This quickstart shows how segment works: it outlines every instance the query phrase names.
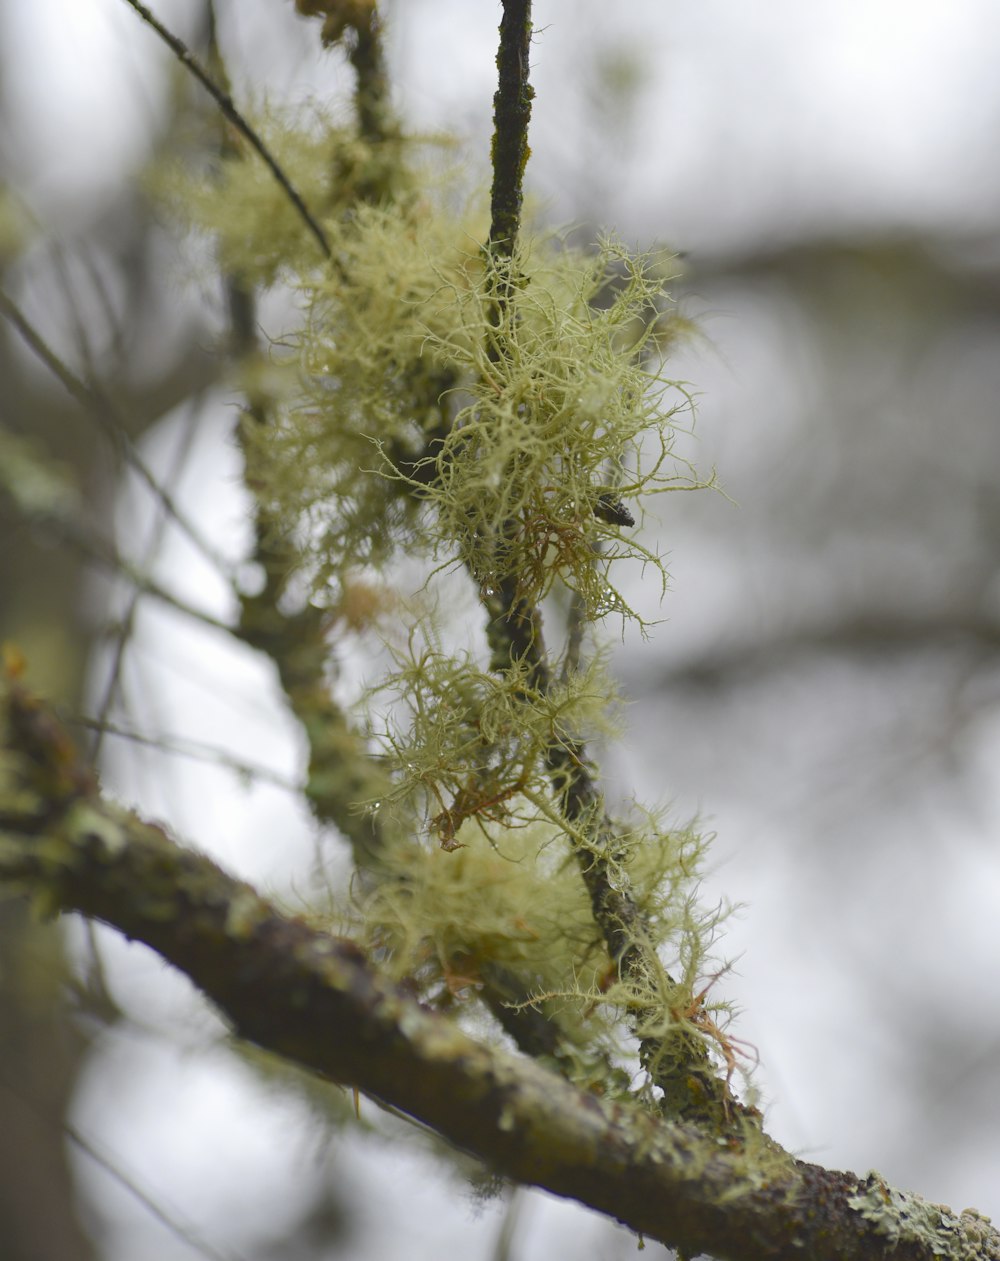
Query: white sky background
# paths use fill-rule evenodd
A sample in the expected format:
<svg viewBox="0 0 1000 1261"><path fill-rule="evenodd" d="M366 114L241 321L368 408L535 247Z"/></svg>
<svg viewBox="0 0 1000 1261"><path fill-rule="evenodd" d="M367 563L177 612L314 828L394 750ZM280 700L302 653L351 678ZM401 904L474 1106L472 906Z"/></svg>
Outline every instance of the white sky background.
<svg viewBox="0 0 1000 1261"><path fill-rule="evenodd" d="M663 0L538 0L533 61L536 93L529 180L554 216L587 214L633 238L653 236L694 253L736 252L762 238L901 226L973 235L993 233L1000 209L995 151L1000 115L1000 6L988 0L941 4L915 0L705 0L666 4ZM885 915L890 876L873 857L871 881L810 889L795 870L795 825L764 802L757 818L702 789L700 804L720 832L718 886L749 903L732 939L745 951L737 993L748 1014L740 1027L762 1050L761 1080L777 1137L825 1163L862 1170L872 1163L904 1182L909 1167L893 1136L911 1105L895 1087L893 1030L865 1008L867 990L850 984L850 968L828 958L825 927L837 913L863 916L870 930L856 967L889 972L903 953L908 968L940 979L937 937L906 936L896 917L947 926L958 1002L995 995L997 872L994 814L973 825L939 818L940 835L971 830L952 894L915 864L906 909ZM324 1175L322 1137L304 1107L281 1100L241 1065L193 1050L205 1025L180 981L163 979L142 951L108 940L113 978L138 1006L152 1035L167 1031L177 1051L139 1033L113 1034L94 1058L77 1110L80 1127L207 1236L239 1251L293 1218L302 1188ZM40 217L67 237L80 230L144 160L174 72L168 57L120 0L0 0L4 55L2 90L17 125L0 142L18 186ZM154 714L164 729L223 745L294 777L302 747L271 696L268 678L250 658L150 612L137 638L147 680L156 680ZM283 889L308 867L314 841L309 823L277 786L233 792L231 776L156 759L120 763L127 791L239 872ZM387 7L398 103L411 127L454 126L473 137L485 171L499 5L491 0L399 0ZM475 1219L464 1194L397 1151L383 1215L369 1214L367 1242L351 1248L352 1257L410 1256L489 1257L496 1226L492 1213ZM222 6L222 39L233 64L277 98L325 96L344 82L337 60L316 53L316 25L294 19L289 1ZM224 437L222 414L179 496L239 545L242 509ZM944 1150L919 1189L931 1198L999 1213L996 1160L977 1150ZM189 1254L98 1178L117 1229L112 1260L173 1261ZM532 1200L518 1231L518 1261L568 1254L565 1232L590 1230L589 1219L538 1198ZM678 554L667 624L656 639L697 634L701 614L690 602L717 597ZM630 117L609 117L589 91L594 71L623 64L632 64L642 84ZM190 598L224 612L223 594L178 543L165 555L161 577ZM349 1158L359 1194L377 1195L385 1151L362 1141ZM195 5L161 0L155 12L183 35ZM657 761L636 748L635 764L653 794L682 789L657 780ZM161 426L144 449L164 469L177 431ZM728 379L753 376L737 358L726 365Z"/></svg>
<svg viewBox="0 0 1000 1261"><path fill-rule="evenodd" d="M1000 37L1000 9L986 0L941 5L920 0L774 0L756 6L716 0L699 4L633 0L611 7L589 0L545 0L537 5L533 67L538 96L533 122L534 180L555 197L559 181L587 182L589 116L583 99L594 66L625 54L647 80L636 111L641 137L621 154L621 181L610 191L613 222L633 225L652 219L659 234L686 249L742 239L793 221L990 224L998 193L993 152L998 95L994 50ZM5 137L5 150L21 154L26 183L49 212L78 220L88 199L117 184L143 156L166 89L165 56L121 0L5 2L0 8L9 51L3 91L19 111L17 135ZM454 126L481 135L489 128L498 6L491 0L398 0L387 9L400 105L416 126ZM256 86L281 97L325 96L339 75L331 60L316 53L313 29L278 1L243 5L222 27L234 60ZM156 12L182 34L195 7L186 0L163 0Z"/></svg>

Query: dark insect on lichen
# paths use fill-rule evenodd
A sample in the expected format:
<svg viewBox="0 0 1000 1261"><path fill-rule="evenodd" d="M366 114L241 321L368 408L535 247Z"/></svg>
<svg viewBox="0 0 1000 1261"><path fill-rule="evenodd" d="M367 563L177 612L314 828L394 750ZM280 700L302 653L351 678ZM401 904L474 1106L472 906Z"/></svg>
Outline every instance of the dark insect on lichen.
<svg viewBox="0 0 1000 1261"><path fill-rule="evenodd" d="M633 516L621 501L609 493L602 493L593 508L594 515L609 524L625 527L634 527L636 523Z"/></svg>

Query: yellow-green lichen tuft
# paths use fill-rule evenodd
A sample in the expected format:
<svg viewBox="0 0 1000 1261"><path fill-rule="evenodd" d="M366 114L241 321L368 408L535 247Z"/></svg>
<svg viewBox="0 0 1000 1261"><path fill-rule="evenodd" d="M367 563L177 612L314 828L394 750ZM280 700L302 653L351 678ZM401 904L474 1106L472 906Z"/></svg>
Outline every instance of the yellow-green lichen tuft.
<svg viewBox="0 0 1000 1261"><path fill-rule="evenodd" d="M331 635L350 627L378 639L383 682L362 696L357 730L310 784L312 796L379 812L356 895L357 929L390 972L432 1001L468 1012L478 994L495 1017L499 1005L541 1011L559 1031L559 1067L581 1082L612 1081L624 1092L640 1061L655 1080L686 1038L700 1040L728 1078L737 1053L712 995L711 951L721 911L700 911L696 898L704 839L633 809L623 823L607 819L588 747L614 730L615 697L599 654L581 662L582 623L613 613L631 616L616 562L636 559L667 575L638 530L647 496L699 484L674 450L676 428L689 420L690 396L660 370L670 324L662 255L636 256L609 237L588 253L549 236L502 259L483 249L488 215L405 173L380 201L369 195L381 154L348 131L321 120L305 130L275 118L260 124L278 159L323 226L332 257L324 263L283 191L257 162L232 153L181 191L196 222L215 234L223 266L246 283L286 282L302 316L295 332L274 337L266 360L241 366L251 397L265 401L244 423L240 443L264 544L273 540L295 569L285 597L324 606ZM409 628L404 599L380 616L347 617L359 582L396 582L403 556L417 587L445 568L464 573L501 639L511 607L530 608L531 650L495 652L491 670L472 652L443 651L438 627ZM539 602L572 592L566 654L541 647ZM609 923L596 889L602 880L623 908L621 926ZM344 833L353 835L350 819L329 809Z"/></svg>
<svg viewBox="0 0 1000 1261"><path fill-rule="evenodd" d="M590 256L550 239L515 261L524 280L501 328L490 322L495 281L479 248L481 223L452 218L429 201L409 198L386 207L360 206L349 218L329 226L338 267L303 280L304 327L296 339L274 352L297 378L268 433L249 440L263 444L253 475L272 515L303 529L319 586L357 563L384 561L400 544L447 564L460 564L485 591L514 575L520 598L537 603L558 581L580 594L588 617L632 612L612 578L614 562L625 556L663 567L632 529L645 494L692 485L689 469L671 455L674 422L691 404L684 390L660 375L654 363L658 313L664 301L661 267L607 240Z"/></svg>
<svg viewBox="0 0 1000 1261"><path fill-rule="evenodd" d="M446 849L455 846L457 832L467 821L503 823L510 827L537 816L550 796L550 772L546 766L547 753L555 746L574 744L586 733L592 735L613 731L613 691L600 659L543 692L531 684L526 666L516 664L501 674L480 670L468 655L427 650L398 657L398 669L379 686L375 693L386 707L386 727L380 739L395 779L391 802L417 827L428 827ZM550 803L549 816L568 826Z"/></svg>
<svg viewBox="0 0 1000 1261"><path fill-rule="evenodd" d="M442 536L454 541L462 561L481 585L490 588L515 575L519 598L536 604L558 579L582 596L588 616L631 612L610 576L615 559L637 557L661 569L658 559L630 533L644 493L690 482L671 458L672 420L690 404L684 391L659 375L648 355L650 328L665 294L655 268L608 239L590 256L547 241L510 264L518 279L515 297L500 308L498 327L489 318L497 277L486 275L477 291L460 295L464 327L480 327L478 337L446 346L472 382L437 456L430 495L438 511Z"/></svg>
<svg viewBox="0 0 1000 1261"><path fill-rule="evenodd" d="M223 274L244 283L267 285L311 270L319 261L315 239L287 191L238 134L229 130L214 150L203 154L199 164L162 161L147 174L146 185L184 223L211 236ZM248 112L248 117L287 180L319 222L344 215L356 197L359 187L369 181L376 156L350 129L340 126L318 109L294 111L263 110Z"/></svg>

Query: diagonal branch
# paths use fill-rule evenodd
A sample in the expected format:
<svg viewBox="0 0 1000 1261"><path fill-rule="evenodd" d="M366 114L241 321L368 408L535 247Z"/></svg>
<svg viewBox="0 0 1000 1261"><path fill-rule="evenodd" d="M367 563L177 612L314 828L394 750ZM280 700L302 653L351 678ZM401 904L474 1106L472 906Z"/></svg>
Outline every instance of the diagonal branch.
<svg viewBox="0 0 1000 1261"><path fill-rule="evenodd" d="M0 289L0 315L14 328L31 351L87 414L91 416L108 438L114 448L148 488L164 512L204 557L223 576L231 575L232 567L181 511L164 485L157 479L143 459L130 436L124 418L117 413L110 400L97 386L78 377L56 353L18 305L4 290Z"/></svg>
<svg viewBox="0 0 1000 1261"><path fill-rule="evenodd" d="M9 679L0 688L0 880L29 891L37 904L54 911L78 911L150 946L191 978L228 1018L238 1034L333 1081L353 1085L424 1123L508 1178L575 1199L689 1255L705 1251L724 1261L930 1260L944 1255L970 1261L1000 1257L1000 1234L969 1209L960 1215L889 1187L876 1173L861 1179L796 1160L756 1132L726 1143L638 1108L587 1094L529 1059L476 1042L451 1022L424 1009L404 990L385 981L356 944L284 915L246 884L235 880L206 858L176 845L163 831L104 799L55 715Z"/></svg>
<svg viewBox="0 0 1000 1261"><path fill-rule="evenodd" d="M178 60L206 90L213 98L226 118L260 156L294 207L326 258L330 259L332 252L325 233L286 174L260 136L238 109L230 94L216 83L183 42L165 27L140 0L124 0L170 49Z"/></svg>

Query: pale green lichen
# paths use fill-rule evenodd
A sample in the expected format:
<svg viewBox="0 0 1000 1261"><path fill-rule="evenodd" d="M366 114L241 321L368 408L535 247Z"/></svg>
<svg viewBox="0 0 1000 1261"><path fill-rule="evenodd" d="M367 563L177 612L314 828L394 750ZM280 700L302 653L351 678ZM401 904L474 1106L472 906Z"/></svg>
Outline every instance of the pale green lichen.
<svg viewBox="0 0 1000 1261"><path fill-rule="evenodd" d="M934 1256L949 1258L953 1261L973 1261L1000 1256L997 1234L989 1220L973 1210L966 1210L958 1216L949 1207L930 1203L919 1196L898 1190L887 1183L878 1172L872 1170L846 1202L859 1213L892 1248L900 1244L913 1244L921 1246Z"/></svg>
<svg viewBox="0 0 1000 1261"><path fill-rule="evenodd" d="M271 170L245 148L243 139L231 131L205 151L203 126L179 158L161 160L148 171L145 182L151 194L190 227L211 235L223 272L246 283L269 285L316 265L316 242L299 212ZM248 109L247 116L288 180L311 209L321 217L340 214L351 204L358 182L363 180L372 154L350 129L338 125L319 109L289 111Z"/></svg>
<svg viewBox="0 0 1000 1261"><path fill-rule="evenodd" d="M514 1005L531 1006L555 1017L562 1036L563 1069L581 1084L595 1084L595 1055L606 1059L628 1054L621 1018L623 1012L655 1013L656 1033L696 1028L703 1009L690 996L713 933L692 897L704 845L694 830L663 828L653 819L639 819L634 832L621 836L621 870L644 914L652 952L661 951L664 959L649 987L618 980L610 966L564 825L536 800L515 795L504 803L503 816L486 810L464 819L449 840L453 853L444 853L438 823L423 840L394 843L381 856L379 882L357 907L359 927L391 975L418 981L424 993L459 1009L476 996L497 966L516 981L524 998ZM628 1089L627 1075L617 1088ZM680 979L669 979L672 967Z"/></svg>
<svg viewBox="0 0 1000 1261"><path fill-rule="evenodd" d="M85 799L72 804L66 814L65 826L68 836L74 838L74 844L82 841L95 842L109 855L117 854L127 846L127 836L118 821L108 816L107 811L96 807ZM65 848L70 852L70 847L68 843Z"/></svg>
<svg viewBox="0 0 1000 1261"><path fill-rule="evenodd" d="M690 420L690 395L661 371L659 348L671 338L664 255L634 255L609 236L587 252L549 235L499 261L481 248L487 232L485 206L459 209L442 185L408 173L380 202L358 192L384 157L348 131L322 121L305 132L273 117L258 124L324 229L332 260L319 266L304 226L260 165L229 155L178 192L200 226L215 233L223 266L246 282L288 281L301 305L301 327L274 340L267 360L241 366L252 397L266 399L266 423L245 419L240 440L262 530L295 558L295 598L328 608L331 631L344 634L344 609L358 574L384 581L401 554L428 585L441 570L460 571L497 626L498 591L530 608L568 590L578 626L612 614L634 618L617 575L623 560L639 561L667 580L662 560L633 527L649 495L700 484L674 450L676 429ZM704 839L638 811L611 825L597 789L570 805L576 769L594 775L586 748L614 731L614 695L598 652L582 663L579 641L537 663L519 652L445 651L433 626L410 627L400 611L383 679L357 705L359 738L343 758L354 769L369 756L377 775L347 774L350 784L372 784L379 834L356 898L357 928L393 975L417 986L426 1000L462 1009L501 970L517 1004L552 1016L562 1040L560 1067L576 1080L618 1091L614 1058L636 1053L633 1038L664 1041L660 1056L681 1054L685 1037L704 1040L727 1078L734 1070L734 1044L722 1031L727 1013L708 996L715 972L708 958L722 911L700 911L696 898ZM628 913L631 950L648 962L620 973L607 948L615 934L585 876L592 863Z"/></svg>
<svg viewBox="0 0 1000 1261"><path fill-rule="evenodd" d="M430 203L413 200L388 207L359 207L348 221L329 225L340 266L335 273L305 281L306 321L286 362L301 380L301 397L288 400L253 465L271 513L294 522L308 521L316 539L310 549L321 580L360 562L380 562L400 542L465 568L484 589L515 573L522 597L537 602L558 580L582 595L589 616L632 612L611 577L615 561L628 556L662 569L659 558L624 526L645 494L692 485L690 470L671 456L673 424L691 405L685 390L658 374L647 355L664 294L658 261L632 257L611 239L589 255L548 240L515 262L527 280L507 327L492 326L490 297L495 281L483 261L471 223L451 220ZM502 338L504 355L490 351Z"/></svg>
<svg viewBox="0 0 1000 1261"><path fill-rule="evenodd" d="M659 566L659 559L628 533L632 510L649 491L691 482L687 471L671 461L672 421L690 403L684 391L649 368L643 354L652 318L663 297L662 284L644 258L631 258L619 244L606 239L594 256L542 245L513 263L526 280L498 329L479 326L467 355L462 345L440 344L474 380L436 460L432 495L445 537L456 540L463 563L484 587L494 586L508 574L516 574L519 596L537 603L558 579L580 594L590 617L631 612L611 577L615 560L631 556ZM465 327L477 328L474 316L483 304L483 292L461 295ZM609 279L623 268L626 282L612 289Z"/></svg>
<svg viewBox="0 0 1000 1261"><path fill-rule="evenodd" d="M613 692L600 659L543 692L531 682L526 667L513 666L501 674L482 671L468 654L427 650L396 655L398 667L371 695L390 700L388 724L381 739L396 777L390 801L403 802L419 822L429 821L445 848L449 848L457 831L467 819L514 822L526 806L533 818L539 809L531 803L548 792L549 775L544 762L550 747L613 731L612 710Z"/></svg>
<svg viewBox="0 0 1000 1261"><path fill-rule="evenodd" d="M249 938L256 927L268 917L270 910L253 889L246 887L238 887L228 904L225 927L226 934L236 940Z"/></svg>

